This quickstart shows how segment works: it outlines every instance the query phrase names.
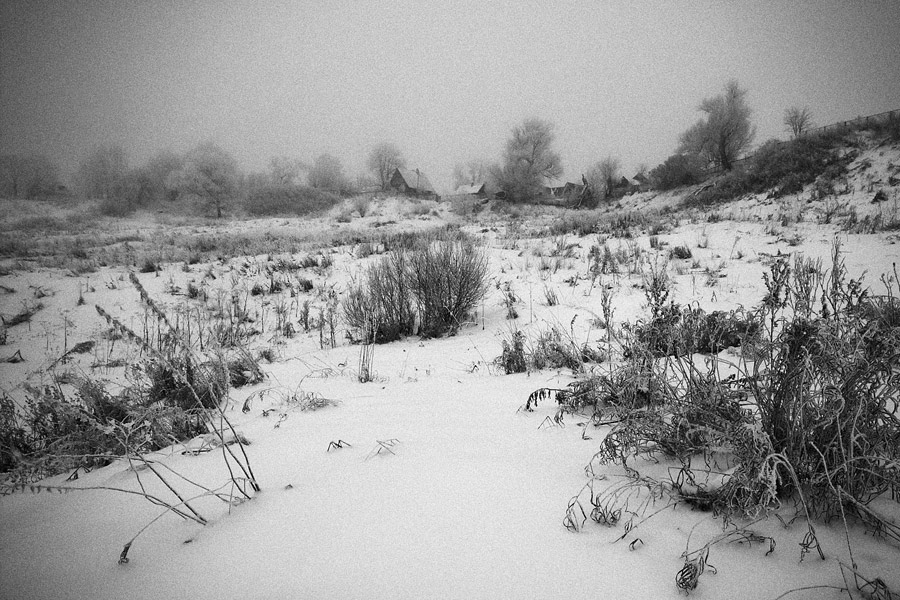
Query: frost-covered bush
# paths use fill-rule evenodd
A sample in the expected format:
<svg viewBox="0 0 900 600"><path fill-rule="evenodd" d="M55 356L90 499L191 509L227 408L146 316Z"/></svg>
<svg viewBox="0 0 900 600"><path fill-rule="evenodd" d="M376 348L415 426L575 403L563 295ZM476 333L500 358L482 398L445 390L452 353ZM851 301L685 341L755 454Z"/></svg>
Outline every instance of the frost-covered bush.
<svg viewBox="0 0 900 600"><path fill-rule="evenodd" d="M455 332L467 317L477 306L488 290L488 260L484 251L471 240L463 236L450 236L423 245L410 254L407 281L416 305L420 322L420 333L428 338Z"/></svg>
<svg viewBox="0 0 900 600"><path fill-rule="evenodd" d="M415 321L407 274L408 264L407 252L400 250L393 250L368 267L361 285L350 290L342 305L344 317L349 326L358 333L358 339L365 343L387 343L413 333Z"/></svg>
<svg viewBox="0 0 900 600"><path fill-rule="evenodd" d="M350 328L358 333L358 340L368 342L389 342L414 332L426 337L435 337L453 333L476 307L488 290L488 262L486 254L474 241L456 232L445 230L436 236L422 235L410 243L402 244L368 268L361 284L350 291L343 303L343 314Z"/></svg>

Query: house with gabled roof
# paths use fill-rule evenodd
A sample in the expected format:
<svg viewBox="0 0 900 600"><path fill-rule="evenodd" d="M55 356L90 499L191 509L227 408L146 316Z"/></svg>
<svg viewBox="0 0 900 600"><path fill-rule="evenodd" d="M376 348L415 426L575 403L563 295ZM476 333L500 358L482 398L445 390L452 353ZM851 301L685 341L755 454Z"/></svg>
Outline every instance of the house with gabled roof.
<svg viewBox="0 0 900 600"><path fill-rule="evenodd" d="M425 174L418 169L397 168L392 175L390 181L390 188L402 194L419 197L432 197L437 198L438 196L433 186Z"/></svg>
<svg viewBox="0 0 900 600"><path fill-rule="evenodd" d="M486 188L486 184L482 182L483 183L475 183L471 185L460 185L454 192L455 195L470 195L479 198L485 198L487 195Z"/></svg>
<svg viewBox="0 0 900 600"><path fill-rule="evenodd" d="M564 182L559 182L553 181L544 187L544 191L547 195L558 198L564 198L568 199L579 196L583 192L585 185L568 181Z"/></svg>

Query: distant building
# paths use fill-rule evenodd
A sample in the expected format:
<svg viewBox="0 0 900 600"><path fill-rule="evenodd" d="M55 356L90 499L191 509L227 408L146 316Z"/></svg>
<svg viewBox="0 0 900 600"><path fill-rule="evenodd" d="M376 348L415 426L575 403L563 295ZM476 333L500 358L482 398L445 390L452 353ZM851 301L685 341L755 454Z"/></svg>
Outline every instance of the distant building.
<svg viewBox="0 0 900 600"><path fill-rule="evenodd" d="M557 183L545 186L544 191L550 196L557 198L564 198L569 199L580 196L586 186L583 184L570 182L566 182L562 184Z"/></svg>
<svg viewBox="0 0 900 600"><path fill-rule="evenodd" d="M460 185L454 192L455 195L470 195L479 198L484 198L487 196L485 183L478 183L471 185Z"/></svg>
<svg viewBox="0 0 900 600"><path fill-rule="evenodd" d="M561 196L567 198L572 198L581 195L585 188L584 184L575 183L571 182L566 182L562 190Z"/></svg>
<svg viewBox="0 0 900 600"><path fill-rule="evenodd" d="M637 173L629 182L628 189L628 193L635 193L649 190L651 186L649 179L644 173Z"/></svg>
<svg viewBox="0 0 900 600"><path fill-rule="evenodd" d="M428 197L437 198L438 196L433 186L425 174L417 169L413 170L404 168L397 168L392 175L390 181L390 188L402 194L417 197Z"/></svg>

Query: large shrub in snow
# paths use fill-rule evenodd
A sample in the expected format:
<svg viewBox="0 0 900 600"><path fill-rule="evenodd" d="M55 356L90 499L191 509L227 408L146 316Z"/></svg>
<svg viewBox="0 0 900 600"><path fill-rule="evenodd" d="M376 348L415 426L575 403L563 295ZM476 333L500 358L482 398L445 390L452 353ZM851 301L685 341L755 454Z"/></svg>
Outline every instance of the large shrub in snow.
<svg viewBox="0 0 900 600"><path fill-rule="evenodd" d="M429 338L454 333L469 314L476 308L488 289L488 262L486 254L474 241L457 233L447 231L436 237L428 235L421 236L410 248L396 249L369 266L360 285L350 290L343 303L343 313L348 324L358 335L358 339L365 342L390 342L415 331Z"/></svg>

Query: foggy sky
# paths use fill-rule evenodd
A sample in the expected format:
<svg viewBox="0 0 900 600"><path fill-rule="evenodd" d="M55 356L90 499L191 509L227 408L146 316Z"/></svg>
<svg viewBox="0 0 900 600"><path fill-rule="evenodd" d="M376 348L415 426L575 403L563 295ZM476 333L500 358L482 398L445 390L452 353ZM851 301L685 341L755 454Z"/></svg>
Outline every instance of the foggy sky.
<svg viewBox="0 0 900 600"><path fill-rule="evenodd" d="M211 2L153 1L3 0L0 4L0 153L44 153L59 164L64 177L74 171L79 159L99 144L121 144L137 166L163 148L181 152L210 139L232 153L245 171L263 170L271 156L291 156L309 161L325 151L339 157L350 177L363 170L368 149L384 140L398 145L412 166L424 170L441 192L448 190L453 164L474 158L499 159L510 128L532 115L554 122L567 179L578 180L591 164L608 155L619 157L629 177L640 162L653 168L675 150L679 134L698 118L697 105L734 77L747 91L759 142L785 135L781 117L788 106L809 106L818 125L900 108L900 3L895 0L750 2L490 1L401 1Z"/></svg>

